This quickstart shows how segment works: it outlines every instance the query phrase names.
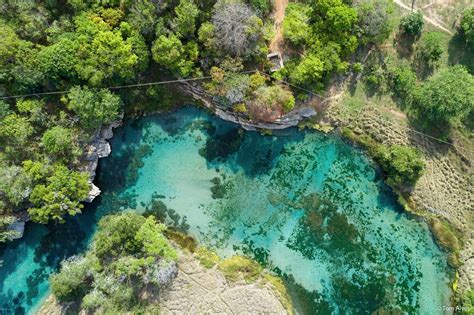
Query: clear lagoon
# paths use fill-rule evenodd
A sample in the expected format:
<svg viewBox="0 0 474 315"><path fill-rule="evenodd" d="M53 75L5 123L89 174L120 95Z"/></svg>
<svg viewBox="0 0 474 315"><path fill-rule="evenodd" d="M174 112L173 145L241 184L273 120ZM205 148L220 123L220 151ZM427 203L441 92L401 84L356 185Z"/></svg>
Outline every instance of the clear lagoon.
<svg viewBox="0 0 474 315"><path fill-rule="evenodd" d="M449 281L452 272L446 262L446 256L434 243L426 224L405 215L373 164L361 151L345 143L338 137L294 129L278 131L270 135L244 131L236 125L218 119L201 110L185 107L175 112L138 119L117 130L112 142L112 155L100 162L97 180L103 192L100 198L86 208L83 214L68 220L66 224L45 226L28 223L24 238L0 247L0 259L4 261L0 271L0 313L33 313L48 293L47 278L58 266L60 260L84 251L94 232L97 221L105 214L120 211L151 211L173 228L191 234L203 244L214 249L221 255L246 254L283 277L298 311L305 314L369 314L377 310L415 314L439 314L441 305L449 305L450 292Z"/></svg>

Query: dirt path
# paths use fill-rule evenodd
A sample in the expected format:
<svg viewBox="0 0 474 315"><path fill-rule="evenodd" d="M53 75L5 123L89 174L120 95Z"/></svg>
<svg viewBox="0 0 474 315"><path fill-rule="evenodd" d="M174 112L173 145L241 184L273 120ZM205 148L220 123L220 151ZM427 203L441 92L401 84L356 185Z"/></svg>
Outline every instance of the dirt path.
<svg viewBox="0 0 474 315"><path fill-rule="evenodd" d="M289 1L287 0L276 0L275 2L273 15L274 21L274 25L275 35L271 42L269 46L271 52L279 51L280 50L280 46L283 42L282 25L283 20L285 16L285 11Z"/></svg>
<svg viewBox="0 0 474 315"><path fill-rule="evenodd" d="M423 15L424 20L430 24L451 35L453 35L455 34L438 22L425 15ZM402 0L394 0L394 3L403 9L411 11L411 7L403 3ZM414 10L418 10L419 9L415 7Z"/></svg>

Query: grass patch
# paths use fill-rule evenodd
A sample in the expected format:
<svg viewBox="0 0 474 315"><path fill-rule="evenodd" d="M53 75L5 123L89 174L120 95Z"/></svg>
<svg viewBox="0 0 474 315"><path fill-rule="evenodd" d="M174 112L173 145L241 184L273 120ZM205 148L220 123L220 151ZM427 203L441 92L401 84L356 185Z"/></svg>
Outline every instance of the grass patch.
<svg viewBox="0 0 474 315"><path fill-rule="evenodd" d="M196 257L199 261L204 267L209 269L216 265L220 260L219 256L213 251L205 247L199 247L195 252Z"/></svg>
<svg viewBox="0 0 474 315"><path fill-rule="evenodd" d="M437 244L443 249L449 253L448 260L449 265L454 268L458 268L460 266L459 257L462 246L458 232L446 222L432 217L429 221L429 226L432 233Z"/></svg>
<svg viewBox="0 0 474 315"><path fill-rule="evenodd" d="M247 283L251 282L255 282L260 276L263 270L263 268L256 262L248 258L241 256L233 256L219 262L218 266L219 270L223 273L226 279L233 282L237 281L243 278Z"/></svg>

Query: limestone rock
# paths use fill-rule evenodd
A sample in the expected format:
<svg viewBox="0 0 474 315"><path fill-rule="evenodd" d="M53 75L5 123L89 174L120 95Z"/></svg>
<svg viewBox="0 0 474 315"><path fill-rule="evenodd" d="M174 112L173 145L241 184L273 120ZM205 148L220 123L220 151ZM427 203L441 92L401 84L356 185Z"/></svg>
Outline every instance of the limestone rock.
<svg viewBox="0 0 474 315"><path fill-rule="evenodd" d="M24 232L25 226L25 222L23 221L17 221L10 225L8 229L16 232L11 238L12 240L22 238Z"/></svg>
<svg viewBox="0 0 474 315"><path fill-rule="evenodd" d="M101 191L95 184L91 183L91 188L89 192L88 197L83 201L91 203L96 197L100 195Z"/></svg>

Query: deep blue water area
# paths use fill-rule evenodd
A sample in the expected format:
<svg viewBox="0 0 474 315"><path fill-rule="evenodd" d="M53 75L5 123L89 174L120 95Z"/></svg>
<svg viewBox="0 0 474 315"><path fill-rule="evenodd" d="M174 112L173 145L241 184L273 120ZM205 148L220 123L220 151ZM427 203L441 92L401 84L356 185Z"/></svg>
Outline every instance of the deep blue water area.
<svg viewBox="0 0 474 315"><path fill-rule="evenodd" d="M452 272L446 264L446 256L435 244L425 223L408 217L401 210L394 195L385 184L371 161L359 150L346 144L338 137L294 129L277 131L270 135L244 131L234 124L223 121L195 108L186 107L175 112L143 118L128 123L117 131L112 141L112 155L101 161L97 181L103 192L100 198L85 209L83 214L68 220L66 224L45 226L29 223L24 238L0 247L0 259L4 260L0 272L0 302L3 312L33 312L48 293L47 278L58 266L60 260L84 251L94 232L97 220L106 214L121 211L152 212L172 228L191 234L203 244L214 249L221 255L245 254L282 276L299 312L307 314L370 314L377 310L415 314L438 314L440 305L447 305L450 297L449 280Z"/></svg>

